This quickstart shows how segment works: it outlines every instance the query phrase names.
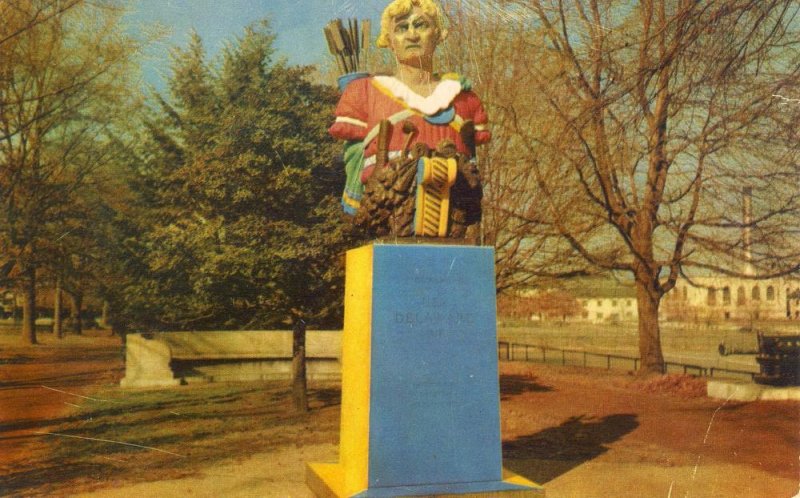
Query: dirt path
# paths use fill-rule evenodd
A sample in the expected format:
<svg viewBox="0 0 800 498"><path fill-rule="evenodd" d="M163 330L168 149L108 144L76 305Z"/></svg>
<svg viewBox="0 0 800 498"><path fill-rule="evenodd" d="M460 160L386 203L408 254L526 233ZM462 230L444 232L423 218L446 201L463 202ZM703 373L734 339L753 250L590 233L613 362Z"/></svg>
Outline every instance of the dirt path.
<svg viewBox="0 0 800 498"><path fill-rule="evenodd" d="M793 403L727 403L701 397L702 381L679 377L645 382L597 371L592 379L583 372L518 364L504 364L502 412L505 466L544 485L549 498L640 497L741 497L788 498L796 494L800 477L798 464L800 405ZM302 498L313 497L303 484L303 462L337 460L334 438L330 443L283 449L201 469L198 475L182 479L139 484L117 489L105 489L84 496L94 497L157 496L268 496Z"/></svg>
<svg viewBox="0 0 800 498"><path fill-rule="evenodd" d="M800 443L800 403L735 403L705 398L703 381L679 376L642 381L621 375L596 371L589 377L581 370L544 368L519 364L508 364L503 367L507 394L502 404L504 451L507 467L544 484L550 497L600 497L605 496L656 497L791 497L798 491ZM518 389L510 389L509 383L519 383Z"/></svg>
<svg viewBox="0 0 800 498"><path fill-rule="evenodd" d="M333 389L318 389L313 392L314 410L308 417L292 416L286 385L265 384L189 386L169 391L124 392L110 385L119 378L121 365L117 344L105 337L79 339L75 344L53 344L32 350L4 347L0 352L0 495L121 497L138 496L312 497L304 483L304 462L337 460L338 393ZM670 376L643 381L624 374L517 363L502 363L501 371L503 448L506 467L544 485L549 498L638 497L746 497L789 498L798 493L800 479L800 402L740 403L706 399L702 380ZM155 450L84 441L84 446L36 433L53 431L103 439L143 443ZM106 397L108 403L87 400Z"/></svg>
<svg viewBox="0 0 800 498"><path fill-rule="evenodd" d="M88 331L82 336L69 336L60 340L49 334L39 334L40 346L19 346L17 336L0 335L0 449L0 476L11 476L20 465L45 455L49 448L41 442L41 433L49 432L66 422L74 419L76 408L91 393L103 387L116 385L122 373L123 365L119 337L108 337L107 331ZM4 477L0 477L0 493L3 489L1 482Z"/></svg>

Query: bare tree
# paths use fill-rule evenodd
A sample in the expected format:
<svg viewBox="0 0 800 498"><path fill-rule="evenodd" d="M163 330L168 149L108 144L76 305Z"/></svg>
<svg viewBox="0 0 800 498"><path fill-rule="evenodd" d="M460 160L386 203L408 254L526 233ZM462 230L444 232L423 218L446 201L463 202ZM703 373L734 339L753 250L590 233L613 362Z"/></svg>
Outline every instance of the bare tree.
<svg viewBox="0 0 800 498"><path fill-rule="evenodd" d="M551 163L540 152L531 155L528 133L520 133L519 129L546 131L555 126L541 100L531 89L531 82L526 67L536 63L542 71L558 72L556 61L542 59L538 54L542 50L530 46L531 29L529 17L499 2L462 1L452 0L444 4L450 20L449 36L444 47L440 66L461 73L470 79L488 110L492 135L491 142L477 151L484 187L482 232L484 244L494 246L496 250L497 291L502 292L558 278L598 273L594 268L576 255L562 251L558 236L553 234L551 221L540 208L539 198L531 194L536 190L536 172L532 166L549 167ZM567 203L575 201L565 196L563 200Z"/></svg>
<svg viewBox="0 0 800 498"><path fill-rule="evenodd" d="M520 88L508 90L515 100L497 101L494 111L495 134L510 133L514 147L501 153L526 159L528 172L515 179L531 201L502 205L510 230L499 223L499 230L521 247L534 248L532 259L551 259L559 270L585 271L591 268L629 273L635 282L639 315L639 345L642 372L660 372L664 366L657 313L662 297L673 288L678 277L695 268L754 278L767 278L797 271L800 260L800 175L797 125L800 121L800 105L791 105L790 98L800 92L800 5L790 0L724 0L701 2L686 0L650 0L637 3L588 1L488 1L491 8L474 6L474 2L456 2L489 27L493 18L515 23L514 59L481 75L483 82L499 78ZM752 217L742 217L741 200L743 186L752 190ZM484 45L491 44L494 33L483 28Z"/></svg>

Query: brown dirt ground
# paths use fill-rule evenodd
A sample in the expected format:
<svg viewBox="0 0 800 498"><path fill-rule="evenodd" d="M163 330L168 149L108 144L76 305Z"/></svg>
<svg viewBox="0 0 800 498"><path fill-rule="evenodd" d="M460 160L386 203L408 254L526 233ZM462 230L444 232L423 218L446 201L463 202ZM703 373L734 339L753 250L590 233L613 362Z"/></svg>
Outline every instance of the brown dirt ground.
<svg viewBox="0 0 800 498"><path fill-rule="evenodd" d="M42 451L41 445L34 443L37 439L36 432L45 432L63 423L85 397L100 387L117 384L123 373L124 365L120 350L120 341L118 337L109 337L106 331L87 331L83 337L72 336L59 340L48 334L39 334L40 345L34 346L21 346L17 335L0 334L0 449L0 495L3 490L3 476L13 472L14 464L21 459L30 458L31 452Z"/></svg>
<svg viewBox="0 0 800 498"><path fill-rule="evenodd" d="M311 386L312 413L305 416L292 414L287 385L271 383L193 385L166 391L118 389L114 387L123 373L118 339L97 332L61 341L44 334L41 347L18 347L16 337L0 336L0 496L237 496L312 497L304 483L304 462L337 460L339 393L335 386ZM624 373L520 363L502 363L501 372L503 453L506 467L545 486L548 497L792 497L800 484L800 402L737 403L705 398L703 381L682 375L641 379ZM119 441L146 446L151 449L121 445Z"/></svg>

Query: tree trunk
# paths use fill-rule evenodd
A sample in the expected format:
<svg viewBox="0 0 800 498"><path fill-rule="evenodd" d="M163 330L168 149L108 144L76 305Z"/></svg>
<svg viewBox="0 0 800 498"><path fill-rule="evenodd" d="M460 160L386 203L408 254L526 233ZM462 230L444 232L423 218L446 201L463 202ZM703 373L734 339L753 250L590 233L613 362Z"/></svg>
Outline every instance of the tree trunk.
<svg viewBox="0 0 800 498"><path fill-rule="evenodd" d="M35 269L25 269L23 280L23 293L24 297L23 304L23 312L22 331L23 339L29 344L38 344L36 333L35 325L36 313L36 288Z"/></svg>
<svg viewBox="0 0 800 498"><path fill-rule="evenodd" d="M60 339L64 338L62 318L62 297L61 280L59 277L56 282L56 287L54 293L53 329L54 335Z"/></svg>
<svg viewBox="0 0 800 498"><path fill-rule="evenodd" d="M638 325L640 364L639 373L643 374L652 373L664 373L664 360L661 347L658 317L660 298L650 282L642 282L637 276L636 287L638 311Z"/></svg>
<svg viewBox="0 0 800 498"><path fill-rule="evenodd" d="M103 302L100 326L103 328L108 328L108 322L110 306L108 300L104 300Z"/></svg>
<svg viewBox="0 0 800 498"><path fill-rule="evenodd" d="M77 335L81 335L83 330L81 313L82 309L82 293L75 293L71 294L71 307L70 324L71 332Z"/></svg>
<svg viewBox="0 0 800 498"><path fill-rule="evenodd" d="M293 328L293 358L292 363L293 381L293 385L292 389L295 411L304 413L308 411L306 371L305 345L306 329L306 325L304 321L298 319Z"/></svg>
<svg viewBox="0 0 800 498"><path fill-rule="evenodd" d="M109 335L111 338L118 333L115 326L110 322L111 312L111 303L107 300L103 300L102 317L102 327L108 329Z"/></svg>

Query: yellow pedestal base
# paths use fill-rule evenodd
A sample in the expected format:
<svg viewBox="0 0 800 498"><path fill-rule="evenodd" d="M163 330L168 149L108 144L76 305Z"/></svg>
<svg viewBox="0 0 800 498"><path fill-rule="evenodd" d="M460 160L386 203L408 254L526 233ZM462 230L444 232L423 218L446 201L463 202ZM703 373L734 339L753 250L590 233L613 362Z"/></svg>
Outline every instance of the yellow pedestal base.
<svg viewBox="0 0 800 498"><path fill-rule="evenodd" d="M306 471L306 483L318 498L351 498L344 490L344 470L340 464L307 464ZM503 468L503 480L507 483L528 486L529 489L510 491L484 492L478 493L434 495L413 495L416 496L435 496L439 498L499 498L503 497L516 498L542 498L546 495L544 488Z"/></svg>

